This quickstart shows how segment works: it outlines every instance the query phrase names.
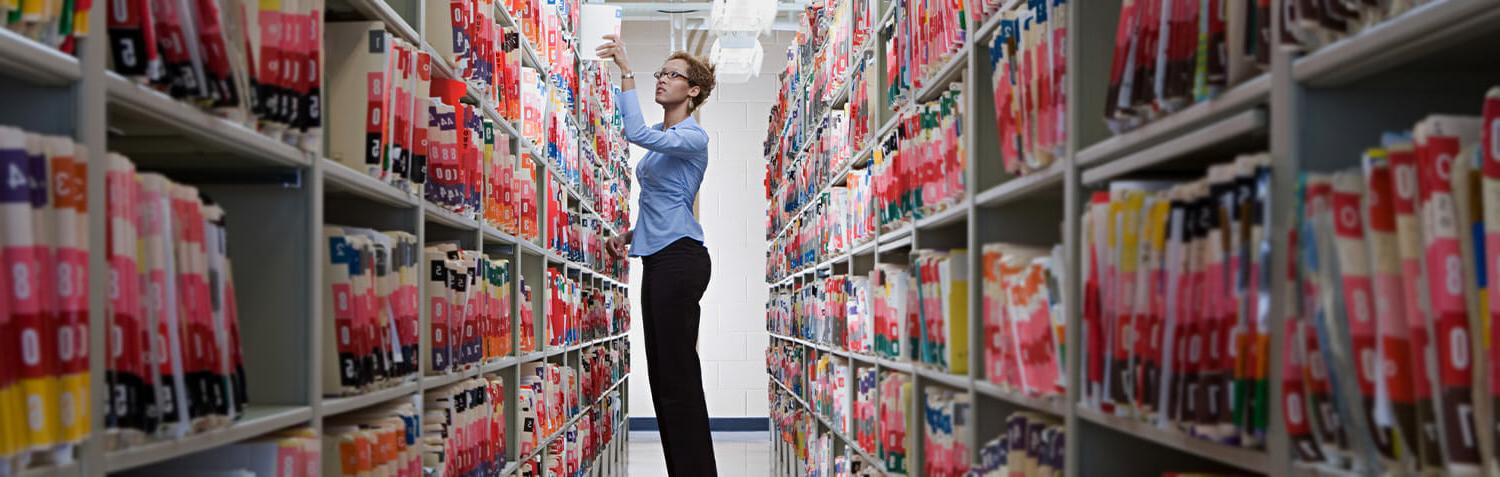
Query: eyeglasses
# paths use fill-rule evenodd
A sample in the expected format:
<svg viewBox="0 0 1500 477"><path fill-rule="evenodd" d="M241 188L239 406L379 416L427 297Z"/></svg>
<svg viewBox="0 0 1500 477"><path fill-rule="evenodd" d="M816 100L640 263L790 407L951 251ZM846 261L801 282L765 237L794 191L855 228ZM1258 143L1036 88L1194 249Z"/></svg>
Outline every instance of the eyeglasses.
<svg viewBox="0 0 1500 477"><path fill-rule="evenodd" d="M680 72L669 70L661 70L653 73L653 77L658 80L662 80L664 77L670 79L678 79L687 80L688 76Z"/></svg>

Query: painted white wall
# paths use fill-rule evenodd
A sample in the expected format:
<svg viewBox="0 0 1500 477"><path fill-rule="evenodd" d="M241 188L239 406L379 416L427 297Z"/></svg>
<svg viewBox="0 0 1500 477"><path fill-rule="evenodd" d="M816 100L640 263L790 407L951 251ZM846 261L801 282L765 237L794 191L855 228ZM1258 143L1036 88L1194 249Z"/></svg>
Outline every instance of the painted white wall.
<svg viewBox="0 0 1500 477"><path fill-rule="evenodd" d="M761 75L745 84L720 84L698 115L698 121L709 133L709 165L699 194L699 215L712 261L712 278L701 304L703 311L700 327L699 350L708 409L711 417L768 417L767 384L764 352L769 340L764 324L764 307L769 294L764 279L766 245L765 230L767 204L763 182L766 161L762 153L770 111L776 100L777 76L785 67L785 50L792 36L782 32L779 37L761 38L766 53ZM625 22L622 32L641 92L654 90L654 80L650 76L670 54L667 22ZM647 371L639 291L643 267L639 259L632 264L631 295L633 307L630 407L631 417L655 417L648 380L653 378ZM662 111L647 96L642 97L643 114L648 124L662 121ZM646 151L632 146L632 169Z"/></svg>

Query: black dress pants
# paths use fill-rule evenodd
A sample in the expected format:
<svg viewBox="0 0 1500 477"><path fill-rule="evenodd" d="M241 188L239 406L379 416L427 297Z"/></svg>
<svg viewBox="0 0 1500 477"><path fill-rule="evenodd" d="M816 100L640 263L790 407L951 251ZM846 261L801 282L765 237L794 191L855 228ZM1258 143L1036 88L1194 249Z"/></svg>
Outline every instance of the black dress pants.
<svg viewBox="0 0 1500 477"><path fill-rule="evenodd" d="M703 387L700 360L696 349L701 311L699 303L708 285L711 273L710 257L701 242L688 238L682 238L651 255L645 257L641 297L644 320L645 346L650 387L669 475L676 477L713 477L717 475Z"/></svg>

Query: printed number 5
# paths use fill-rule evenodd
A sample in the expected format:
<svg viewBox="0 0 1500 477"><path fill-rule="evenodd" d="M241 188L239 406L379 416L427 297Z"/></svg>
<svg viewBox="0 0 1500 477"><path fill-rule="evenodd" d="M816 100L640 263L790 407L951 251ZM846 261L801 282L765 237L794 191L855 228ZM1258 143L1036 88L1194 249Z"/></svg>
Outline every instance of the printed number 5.
<svg viewBox="0 0 1500 477"><path fill-rule="evenodd" d="M120 53L122 62L129 66L133 66L137 65L137 61L134 43L127 41L123 41L119 43L120 49Z"/></svg>

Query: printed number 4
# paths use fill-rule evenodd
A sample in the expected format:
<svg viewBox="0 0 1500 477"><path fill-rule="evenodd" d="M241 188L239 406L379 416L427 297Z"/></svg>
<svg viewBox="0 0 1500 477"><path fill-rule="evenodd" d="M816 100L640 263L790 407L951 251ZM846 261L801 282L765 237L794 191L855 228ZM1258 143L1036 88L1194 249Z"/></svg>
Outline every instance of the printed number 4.
<svg viewBox="0 0 1500 477"><path fill-rule="evenodd" d="M15 164L11 164L8 168L7 175L7 180L6 184L8 189L20 189L28 186L29 180L26 174Z"/></svg>

